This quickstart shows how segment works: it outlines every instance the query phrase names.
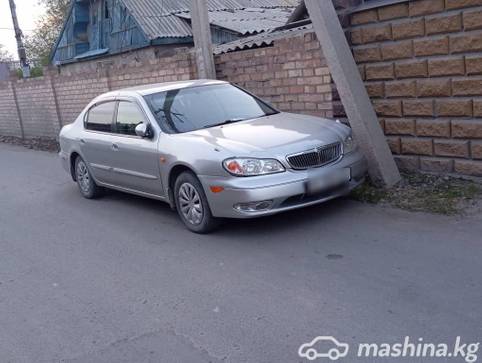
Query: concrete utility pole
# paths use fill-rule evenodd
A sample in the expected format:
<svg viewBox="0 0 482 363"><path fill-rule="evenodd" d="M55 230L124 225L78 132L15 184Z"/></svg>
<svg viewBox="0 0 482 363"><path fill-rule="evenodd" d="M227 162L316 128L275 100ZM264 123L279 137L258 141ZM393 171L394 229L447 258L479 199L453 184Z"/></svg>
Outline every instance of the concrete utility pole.
<svg viewBox="0 0 482 363"><path fill-rule="evenodd" d="M12 18L17 44L18 54L24 78L30 77L30 69L29 65L27 61L26 53L22 38L23 36L22 32L19 26L16 11L16 6L14 0L9 0L9 2Z"/></svg>
<svg viewBox="0 0 482 363"><path fill-rule="evenodd" d="M400 175L383 133L353 57L333 4L331 0L305 0L306 7L325 57L350 123L359 144L368 159L370 176L375 183L382 184L388 187L392 186L400 180Z"/></svg>
<svg viewBox="0 0 482 363"><path fill-rule="evenodd" d="M208 12L207 0L192 0L191 9L192 30L194 39L198 76L199 78L216 79L216 75L214 61Z"/></svg>

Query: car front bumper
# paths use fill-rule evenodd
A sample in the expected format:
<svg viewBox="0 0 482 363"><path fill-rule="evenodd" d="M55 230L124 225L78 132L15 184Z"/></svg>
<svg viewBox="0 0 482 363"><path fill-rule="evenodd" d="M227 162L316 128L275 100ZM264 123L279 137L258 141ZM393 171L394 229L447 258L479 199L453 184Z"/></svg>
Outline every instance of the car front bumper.
<svg viewBox="0 0 482 363"><path fill-rule="evenodd" d="M367 172L367 164L366 160L359 150L352 153L345 155L338 161L332 164L322 167L303 170L295 170L289 169L285 172L276 174L252 177L237 177L199 176L204 188L213 216L228 218L251 218L275 214L281 212L316 204L347 194L363 182ZM339 172L342 169L350 169L350 179L337 185L310 193L307 184L322 181L328 174ZM262 210L248 211L236 209L235 205L252 203L262 201L269 201L270 207ZM223 192L213 193L210 186L219 186L224 188Z"/></svg>

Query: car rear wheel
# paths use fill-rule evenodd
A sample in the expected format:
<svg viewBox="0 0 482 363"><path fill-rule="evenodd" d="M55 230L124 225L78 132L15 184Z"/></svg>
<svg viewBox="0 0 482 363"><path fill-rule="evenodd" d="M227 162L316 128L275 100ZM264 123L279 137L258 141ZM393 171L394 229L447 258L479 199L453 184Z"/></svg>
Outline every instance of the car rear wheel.
<svg viewBox="0 0 482 363"><path fill-rule="evenodd" d="M202 186L197 177L192 172L182 172L176 180L174 188L174 194L177 211L181 219L187 228L193 232L202 234L211 232L219 225L219 221L217 218L213 217L205 194Z"/></svg>
<svg viewBox="0 0 482 363"><path fill-rule="evenodd" d="M82 196L88 199L93 199L101 196L103 192L103 188L97 186L91 175L86 163L81 157L77 157L75 164L75 174L77 183Z"/></svg>

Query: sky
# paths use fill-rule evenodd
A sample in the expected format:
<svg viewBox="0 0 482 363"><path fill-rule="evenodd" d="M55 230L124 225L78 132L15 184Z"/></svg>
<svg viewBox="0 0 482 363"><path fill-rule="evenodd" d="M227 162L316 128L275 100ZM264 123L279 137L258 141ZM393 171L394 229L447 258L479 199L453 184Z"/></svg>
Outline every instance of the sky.
<svg viewBox="0 0 482 363"><path fill-rule="evenodd" d="M8 51L13 55L15 59L18 59L16 43L10 11L9 0L0 0L0 44L3 44ZM24 34L28 35L30 30L34 29L36 20L43 14L44 10L42 6L38 5L38 0L15 0L19 24Z"/></svg>

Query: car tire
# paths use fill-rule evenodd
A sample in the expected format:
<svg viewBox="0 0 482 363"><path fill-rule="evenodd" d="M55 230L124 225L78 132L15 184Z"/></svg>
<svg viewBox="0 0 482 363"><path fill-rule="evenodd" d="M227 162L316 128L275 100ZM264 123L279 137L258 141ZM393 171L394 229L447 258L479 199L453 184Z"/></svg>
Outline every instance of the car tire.
<svg viewBox="0 0 482 363"><path fill-rule="evenodd" d="M213 217L203 188L197 177L192 172L183 172L176 179L174 187L174 198L177 211L181 219L187 228L194 233L204 234L214 231L219 225L219 219Z"/></svg>
<svg viewBox="0 0 482 363"><path fill-rule="evenodd" d="M98 186L95 182L87 166L87 164L80 156L75 159L75 174L78 187L82 196L88 199L94 199L99 197L104 193L104 189Z"/></svg>

